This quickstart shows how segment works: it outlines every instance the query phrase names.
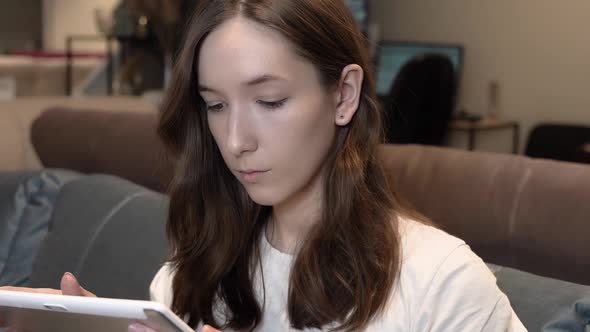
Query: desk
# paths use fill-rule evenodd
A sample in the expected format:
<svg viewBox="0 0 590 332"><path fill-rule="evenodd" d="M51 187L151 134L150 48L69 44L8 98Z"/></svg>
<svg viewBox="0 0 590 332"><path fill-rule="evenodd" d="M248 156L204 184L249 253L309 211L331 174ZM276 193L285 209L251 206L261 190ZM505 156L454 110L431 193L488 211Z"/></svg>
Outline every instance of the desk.
<svg viewBox="0 0 590 332"><path fill-rule="evenodd" d="M467 131L469 138L468 149L474 151L475 147L476 132L510 128L513 132L513 153L517 155L519 148L519 144L520 126L518 122L514 121L507 121L499 119L489 118L484 118L478 121L458 120L452 120L449 125L449 130L463 131Z"/></svg>

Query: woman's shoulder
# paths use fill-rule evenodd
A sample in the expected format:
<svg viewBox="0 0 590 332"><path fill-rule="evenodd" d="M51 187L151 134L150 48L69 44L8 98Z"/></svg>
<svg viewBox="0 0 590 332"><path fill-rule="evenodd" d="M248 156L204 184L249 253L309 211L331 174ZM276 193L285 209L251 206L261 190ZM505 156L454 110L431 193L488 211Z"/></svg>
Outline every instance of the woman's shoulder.
<svg viewBox="0 0 590 332"><path fill-rule="evenodd" d="M424 263L423 260L428 260L432 262L443 259L459 247L467 246L464 241L436 227L409 217L403 216L399 216L399 229L401 249L403 257L406 261L411 260L419 260Z"/></svg>
<svg viewBox="0 0 590 332"><path fill-rule="evenodd" d="M485 264L470 248L464 241L436 227L408 217L400 217L399 222L400 246L400 258L401 262L400 277L402 282L406 281L411 282L416 288L425 289L433 282L435 277L442 278L441 274L451 266L474 266L479 267L471 273L488 274L489 270Z"/></svg>
<svg viewBox="0 0 590 332"><path fill-rule="evenodd" d="M496 278L481 258L476 255L464 241L437 228L409 218L401 217L399 221L401 244L401 265L397 292L395 296L397 304L405 308L408 318L415 330L425 330L427 324L432 331L447 330L464 330L493 331L498 330L523 331L522 325L514 313L507 298L496 285Z"/></svg>
<svg viewBox="0 0 590 332"><path fill-rule="evenodd" d="M149 289L150 296L150 300L161 303L165 305L170 308L172 304L172 298L173 294L172 287L172 282L174 274L171 264L166 263L160 268L152 280Z"/></svg>

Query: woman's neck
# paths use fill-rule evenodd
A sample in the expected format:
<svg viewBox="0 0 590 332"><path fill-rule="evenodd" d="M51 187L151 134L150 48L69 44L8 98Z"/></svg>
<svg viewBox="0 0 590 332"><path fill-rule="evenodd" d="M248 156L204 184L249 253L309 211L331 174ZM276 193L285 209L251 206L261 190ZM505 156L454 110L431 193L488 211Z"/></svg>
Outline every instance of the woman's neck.
<svg viewBox="0 0 590 332"><path fill-rule="evenodd" d="M321 219L322 191L321 181L319 177L304 189L288 200L278 205L273 206L273 212L270 221L266 230L266 235L268 240L274 248L284 253L293 254L297 252L300 245L306 238L310 230Z"/></svg>

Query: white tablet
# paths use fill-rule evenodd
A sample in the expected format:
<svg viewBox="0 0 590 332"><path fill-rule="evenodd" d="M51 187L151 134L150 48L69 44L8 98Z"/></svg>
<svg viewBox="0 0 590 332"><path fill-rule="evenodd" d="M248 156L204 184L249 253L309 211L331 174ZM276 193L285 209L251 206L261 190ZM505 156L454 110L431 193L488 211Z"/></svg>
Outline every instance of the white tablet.
<svg viewBox="0 0 590 332"><path fill-rule="evenodd" d="M160 332L195 332L188 325L165 306L157 302L101 298L95 298L7 291L0 291L0 331L2 326L15 327L18 331L35 332L77 332L81 331L92 332L102 332L106 331L119 332L128 332L128 325L139 322Z"/></svg>

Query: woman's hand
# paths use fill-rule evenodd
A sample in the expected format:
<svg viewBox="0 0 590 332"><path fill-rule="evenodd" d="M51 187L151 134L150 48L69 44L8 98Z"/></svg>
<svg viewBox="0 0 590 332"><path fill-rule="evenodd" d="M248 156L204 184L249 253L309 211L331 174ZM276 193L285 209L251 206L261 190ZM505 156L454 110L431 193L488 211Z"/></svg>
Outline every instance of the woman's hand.
<svg viewBox="0 0 590 332"><path fill-rule="evenodd" d="M82 287L72 273L67 272L62 277L60 284L60 289L42 288L36 288L16 287L6 286L0 287L0 290L26 292L37 293L52 294L74 296L96 297L96 295ZM136 323L128 327L130 332L159 332L144 325ZM216 329L208 325L205 325L199 332L222 332ZM0 328L5 327L6 322L0 322ZM8 331L12 331L10 328Z"/></svg>
<svg viewBox="0 0 590 332"><path fill-rule="evenodd" d="M34 293L55 294L62 295L77 296L96 297L96 295L87 290L80 286L80 285L76 278L71 273L67 272L62 276L60 283L60 289L42 288L36 288L16 287L6 286L0 287L0 290L11 291L27 292Z"/></svg>
<svg viewBox="0 0 590 332"><path fill-rule="evenodd" d="M83 288L79 283L74 275L68 272L62 276L62 278L60 283L60 287L62 295L78 296L93 297L97 297L96 295L89 291Z"/></svg>
<svg viewBox="0 0 590 332"><path fill-rule="evenodd" d="M77 280L71 273L67 272L62 277L60 284L60 289L40 288L13 287L9 286L4 286L0 287L0 290L7 291L12 291L25 292L36 293L53 294L62 295L77 296L96 297L96 295L86 290L81 286ZM0 328L8 327L8 331L16 331L15 329L8 326L9 322L2 321L2 318L0 318Z"/></svg>
<svg viewBox="0 0 590 332"><path fill-rule="evenodd" d="M202 332L221 332L221 331L214 328L208 325L205 325L201 331Z"/></svg>
<svg viewBox="0 0 590 332"><path fill-rule="evenodd" d="M160 332L153 329L144 325L139 323L135 323L135 324L130 325L128 331L131 332ZM206 325L198 332L222 332L208 325Z"/></svg>

